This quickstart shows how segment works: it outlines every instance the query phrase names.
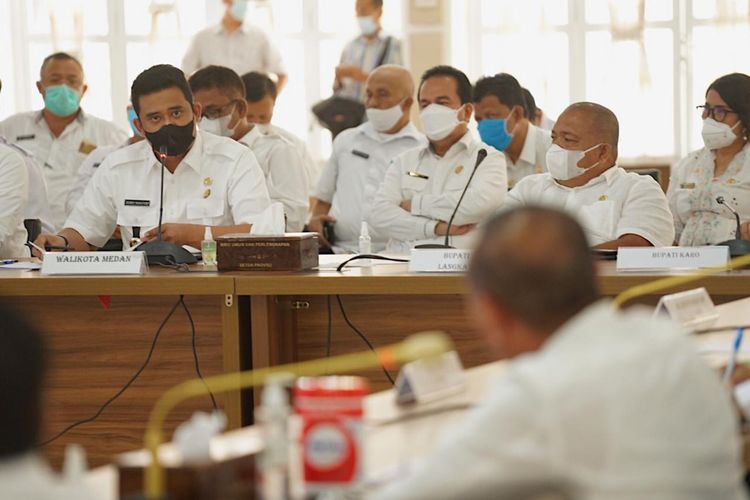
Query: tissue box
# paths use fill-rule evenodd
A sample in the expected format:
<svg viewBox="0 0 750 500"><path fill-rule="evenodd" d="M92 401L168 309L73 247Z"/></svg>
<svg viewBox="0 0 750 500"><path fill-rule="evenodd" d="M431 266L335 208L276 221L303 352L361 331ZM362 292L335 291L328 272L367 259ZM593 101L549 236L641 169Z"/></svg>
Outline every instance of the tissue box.
<svg viewBox="0 0 750 500"><path fill-rule="evenodd" d="M217 263L219 271L299 271L313 268L318 266L318 239L316 233L288 233L283 236L269 236L242 234L229 234L216 238L217 246Z"/></svg>

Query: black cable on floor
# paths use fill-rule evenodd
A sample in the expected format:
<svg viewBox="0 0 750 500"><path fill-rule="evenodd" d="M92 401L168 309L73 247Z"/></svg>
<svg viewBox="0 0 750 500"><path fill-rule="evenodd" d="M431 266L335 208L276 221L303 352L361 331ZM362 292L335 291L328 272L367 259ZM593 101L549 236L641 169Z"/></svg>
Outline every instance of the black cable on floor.
<svg viewBox="0 0 750 500"><path fill-rule="evenodd" d="M184 298L181 296L171 309L160 325L155 334L146 358L144 362L135 373L119 391L100 407L98 411L92 416L75 422L67 427L51 438L37 445L37 447L43 447L51 443L64 435L71 430L84 424L92 422L98 418L108 406L112 404L117 399L130 387L145 369L148 365L155 349L158 339L164 327Z"/></svg>
<svg viewBox="0 0 750 500"><path fill-rule="evenodd" d="M372 344L363 332L360 331L350 320L347 315L340 295L336 295L340 310L345 321L350 328L363 340L370 350L375 351L375 349ZM391 385L395 385L394 379L392 377L385 367L381 365L381 368L391 384Z"/></svg>
<svg viewBox="0 0 750 500"><path fill-rule="evenodd" d="M216 410L217 406L214 395L206 383L201 373L198 355L196 345L196 331L194 322L191 314L184 300L184 295L180 295L180 302L188 317L191 328L191 339L192 351L194 359L195 370L198 377L203 383L209 395L213 409Z"/></svg>

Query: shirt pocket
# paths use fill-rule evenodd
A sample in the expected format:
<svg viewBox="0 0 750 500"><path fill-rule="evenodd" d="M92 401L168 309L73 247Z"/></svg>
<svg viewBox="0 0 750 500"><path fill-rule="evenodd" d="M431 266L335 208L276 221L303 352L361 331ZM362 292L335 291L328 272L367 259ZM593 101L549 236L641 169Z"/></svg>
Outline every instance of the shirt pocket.
<svg viewBox="0 0 750 500"><path fill-rule="evenodd" d="M429 179L420 177L412 176L406 173L402 182L402 194L404 200L411 200L416 194L420 194L426 191L428 185Z"/></svg>
<svg viewBox="0 0 750 500"><path fill-rule="evenodd" d="M689 219L694 211L692 199L696 188L684 188L680 187L675 189L674 194L674 205L677 213L675 214L680 220L685 221Z"/></svg>
<svg viewBox="0 0 750 500"><path fill-rule="evenodd" d="M223 223L225 208L224 200L219 198L213 198L211 199L189 200L186 205L186 214L189 221L196 223L207 225L217 225Z"/></svg>
<svg viewBox="0 0 750 500"><path fill-rule="evenodd" d="M594 245L617 238L615 233L616 227L614 217L614 203L610 200L599 201L591 205L581 207L579 211L579 215L581 223L588 231L592 235L594 235L599 242L592 241L593 246Z"/></svg>
<svg viewBox="0 0 750 500"><path fill-rule="evenodd" d="M154 207L138 206L121 206L118 211L117 218L117 224L121 226L130 227L152 228L158 226L158 208Z"/></svg>

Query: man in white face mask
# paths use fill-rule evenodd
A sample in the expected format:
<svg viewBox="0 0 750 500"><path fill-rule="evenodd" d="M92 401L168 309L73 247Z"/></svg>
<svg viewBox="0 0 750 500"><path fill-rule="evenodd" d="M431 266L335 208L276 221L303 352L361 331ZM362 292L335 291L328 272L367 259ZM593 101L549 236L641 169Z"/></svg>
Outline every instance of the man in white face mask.
<svg viewBox="0 0 750 500"><path fill-rule="evenodd" d="M339 96L358 101L365 102L365 83L370 72L380 64L404 65L400 40L393 36L384 33L380 22L383 14L383 0L356 0L355 11L361 35L347 43L341 55L340 62L335 71L334 90Z"/></svg>
<svg viewBox="0 0 750 500"><path fill-rule="evenodd" d="M421 119L429 144L409 151L394 159L378 192L370 218L371 226L389 236L387 250L402 253L417 245L442 243L448 230L452 238L448 241L453 247L463 248L470 247L471 239L468 235L483 219L501 206L505 200L507 187L506 162L504 156L493 148L474 138L467 128L473 112L472 86L464 73L450 66L435 66L423 74L418 95ZM458 206L450 231L447 223ZM458 201L467 185L466 193L460 205Z"/></svg>
<svg viewBox="0 0 750 500"><path fill-rule="evenodd" d="M322 244L337 253L357 252L361 222L367 220L374 197L384 177L390 161L396 156L408 150L425 145L427 141L410 121L410 111L414 101L414 84L408 70L400 66L384 65L374 70L368 77L366 87L366 104L368 121L358 127L341 132L333 142L333 150L329 161L323 171L314 194L315 200L312 217L308 225L309 230L318 232ZM373 252L385 249L386 238L382 233L371 231ZM335 241L327 241L324 235L323 225L326 221L332 225Z"/></svg>
<svg viewBox="0 0 750 500"><path fill-rule="evenodd" d="M570 106L561 114L552 131L552 144L546 156L548 172L525 177L509 194L508 207L530 204L547 205L565 210L576 216L586 231L590 246L601 249L615 249L621 246L667 246L673 244L674 226L665 195L658 184L650 177L628 172L617 166L619 127L617 117L608 109L596 103L580 102Z"/></svg>
<svg viewBox="0 0 750 500"><path fill-rule="evenodd" d="M244 85L240 77L229 68L217 66L209 66L194 73L188 80L194 99L202 108L202 117L198 125L202 131L234 139L252 150L264 174L271 201L277 201L283 204L286 217L286 230L292 232L301 231L307 218L308 198L308 173L296 148L284 138L270 132L265 134L254 124L248 122L246 117L247 111Z"/></svg>

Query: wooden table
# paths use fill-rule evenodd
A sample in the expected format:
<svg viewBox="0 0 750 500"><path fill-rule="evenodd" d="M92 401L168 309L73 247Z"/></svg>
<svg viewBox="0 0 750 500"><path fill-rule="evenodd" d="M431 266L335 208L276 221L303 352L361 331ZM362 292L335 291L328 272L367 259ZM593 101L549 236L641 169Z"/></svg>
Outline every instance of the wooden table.
<svg viewBox="0 0 750 500"><path fill-rule="evenodd" d="M385 265L368 268L349 268L340 273L330 270L301 273L182 273L153 267L147 276L51 277L32 272L0 270L0 300L9 303L44 330L51 359L42 438L49 437L73 422L94 414L104 402L123 386L145 359L155 332L179 296L183 295L196 323L198 351L204 375L322 357L326 354L329 299L331 306L332 355L361 350L367 346L345 322L338 303L339 298L350 322L377 346L398 341L417 331L435 329L449 331L466 366L471 367L491 361L465 310L464 299L467 289L463 275L409 274L405 265ZM163 331L150 364L137 381L93 423L81 426L46 448L55 465L59 463L64 443L79 442L88 449L92 465L108 462L113 454L140 447L147 415L158 396L173 385L195 376L190 338L190 326L184 311L178 309ZM750 271L736 271L701 281L718 303L750 295ZM617 273L612 262L601 262L599 272L601 293L610 297L632 286L664 276L651 273ZM252 398L235 393L219 399L228 415L231 429L252 421ZM209 410L208 400L198 400L180 407L171 417L168 431L198 409ZM390 386L381 371L366 372L374 391ZM96 297L111 296L111 307L106 310Z"/></svg>
<svg viewBox="0 0 750 500"><path fill-rule="evenodd" d="M35 272L0 270L0 300L14 308L44 332L49 362L41 439L46 440L74 422L91 416L126 383L144 361L159 326L182 294L195 323L197 350L203 375L211 375L240 369L240 316L234 296L234 278L213 273L179 273L165 269L151 269L146 276L102 276L78 277L42 276ZM185 311L179 306L163 329L149 365L131 387L93 422L81 425L44 448L53 465L59 465L64 446L69 443L80 443L86 448L91 465L107 463L118 453L141 446L147 417L157 398L171 386L196 376L191 345L191 327ZM230 427L239 428L241 416L239 392L216 398L227 413ZM208 398L192 401L176 410L171 416L168 426L170 430L197 410L210 410L210 402ZM108 296L111 303L106 309L97 296Z"/></svg>

